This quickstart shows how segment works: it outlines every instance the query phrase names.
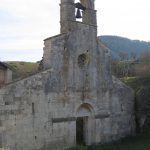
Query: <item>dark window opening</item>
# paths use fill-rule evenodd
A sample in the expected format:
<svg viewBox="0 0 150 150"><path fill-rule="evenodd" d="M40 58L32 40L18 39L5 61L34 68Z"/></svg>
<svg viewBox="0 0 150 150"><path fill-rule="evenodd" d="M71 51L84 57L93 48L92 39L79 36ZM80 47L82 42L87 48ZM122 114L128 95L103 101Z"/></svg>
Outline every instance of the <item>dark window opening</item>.
<svg viewBox="0 0 150 150"><path fill-rule="evenodd" d="M33 104L32 102L32 114L35 114L34 102Z"/></svg>
<svg viewBox="0 0 150 150"><path fill-rule="evenodd" d="M88 64L88 59L86 54L82 54L78 56L78 64L80 68L82 68L86 65Z"/></svg>
<svg viewBox="0 0 150 150"><path fill-rule="evenodd" d="M37 136L35 136L35 141L37 138Z"/></svg>
<svg viewBox="0 0 150 150"><path fill-rule="evenodd" d="M5 105L9 105L9 102L5 102Z"/></svg>

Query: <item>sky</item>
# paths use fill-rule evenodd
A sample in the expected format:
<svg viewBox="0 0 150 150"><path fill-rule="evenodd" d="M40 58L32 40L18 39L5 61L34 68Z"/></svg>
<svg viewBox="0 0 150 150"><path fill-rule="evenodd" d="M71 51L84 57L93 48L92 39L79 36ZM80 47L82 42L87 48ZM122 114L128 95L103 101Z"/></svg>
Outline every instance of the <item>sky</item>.
<svg viewBox="0 0 150 150"><path fill-rule="evenodd" d="M30 61L35 62L41 60L43 53L43 47L44 45L43 40L49 37L56 35L60 33L60 23L59 25L60 17L59 6L60 0L0 0L0 61ZM148 0L95 0L95 8L97 12L98 35L113 35L125 37L132 39L150 41L150 1Z"/></svg>

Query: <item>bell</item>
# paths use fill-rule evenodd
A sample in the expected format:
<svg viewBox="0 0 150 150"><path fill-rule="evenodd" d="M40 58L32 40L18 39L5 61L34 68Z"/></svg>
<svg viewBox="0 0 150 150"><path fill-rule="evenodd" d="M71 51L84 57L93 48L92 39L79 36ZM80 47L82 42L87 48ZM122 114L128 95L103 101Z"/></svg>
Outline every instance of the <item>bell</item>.
<svg viewBox="0 0 150 150"><path fill-rule="evenodd" d="M82 18L81 14L80 9L77 9L76 18Z"/></svg>

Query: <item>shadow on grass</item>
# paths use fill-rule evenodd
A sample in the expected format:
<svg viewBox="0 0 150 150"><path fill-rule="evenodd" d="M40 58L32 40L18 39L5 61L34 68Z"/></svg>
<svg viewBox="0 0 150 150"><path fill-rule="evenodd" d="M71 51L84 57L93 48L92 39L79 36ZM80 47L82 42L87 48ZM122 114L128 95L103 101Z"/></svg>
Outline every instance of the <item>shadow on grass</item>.
<svg viewBox="0 0 150 150"><path fill-rule="evenodd" d="M70 150L150 150L150 134L144 134L142 135L138 135L135 137L126 138L121 140L120 141L109 144L103 144L95 145L87 147L80 145L79 145L75 148Z"/></svg>

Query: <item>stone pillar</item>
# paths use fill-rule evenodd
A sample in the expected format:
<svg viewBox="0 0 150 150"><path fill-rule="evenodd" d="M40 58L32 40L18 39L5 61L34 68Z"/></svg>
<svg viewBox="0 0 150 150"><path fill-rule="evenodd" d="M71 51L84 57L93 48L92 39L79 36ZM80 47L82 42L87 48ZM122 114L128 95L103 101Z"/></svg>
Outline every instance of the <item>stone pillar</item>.
<svg viewBox="0 0 150 150"><path fill-rule="evenodd" d="M83 23L95 26L97 26L96 11L94 5L95 7L94 2L94 0L80 0L82 5L86 7L86 11L83 11Z"/></svg>
<svg viewBox="0 0 150 150"><path fill-rule="evenodd" d="M70 30L71 30L72 26L72 22L76 20L75 17L75 9L74 0L61 0L60 9L60 19L61 29L61 33L65 33Z"/></svg>

